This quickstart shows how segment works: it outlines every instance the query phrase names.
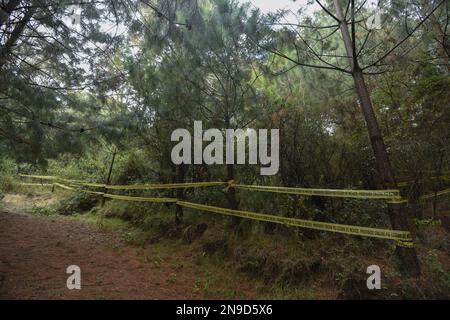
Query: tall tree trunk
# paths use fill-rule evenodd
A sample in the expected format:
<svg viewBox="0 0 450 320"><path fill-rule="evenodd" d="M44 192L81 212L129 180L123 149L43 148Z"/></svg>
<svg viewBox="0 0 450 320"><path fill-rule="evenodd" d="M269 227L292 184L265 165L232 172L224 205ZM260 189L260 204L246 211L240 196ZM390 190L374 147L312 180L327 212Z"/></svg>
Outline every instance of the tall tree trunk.
<svg viewBox="0 0 450 320"><path fill-rule="evenodd" d="M336 12L336 16L340 22L340 29L347 54L352 70L352 74L360 104L366 123L372 147L376 160L378 170L382 180L382 184L385 189L397 189L397 185L394 176L390 161L376 117L373 108L362 70L359 66L357 60L354 40L352 41L344 15L340 4L340 0L334 0ZM420 275L420 268L416 253L414 248L408 248L397 246L396 251L400 261L400 270L403 275L407 276L416 277ZM405 213L406 209L405 204L388 204L388 211L393 229L407 230L411 229ZM355 6L352 2L352 12ZM353 35L356 30L352 29Z"/></svg>

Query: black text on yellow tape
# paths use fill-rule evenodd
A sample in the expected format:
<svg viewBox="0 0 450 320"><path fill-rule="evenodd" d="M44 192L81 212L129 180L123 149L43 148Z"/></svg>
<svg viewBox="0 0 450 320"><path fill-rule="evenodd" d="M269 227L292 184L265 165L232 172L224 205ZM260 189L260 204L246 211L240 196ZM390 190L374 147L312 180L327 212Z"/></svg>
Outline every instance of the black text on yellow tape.
<svg viewBox="0 0 450 320"><path fill-rule="evenodd" d="M305 188L285 187L267 186L245 185L238 184L232 183L231 186L232 187L239 189L255 191L270 192L301 195L314 196L337 197L349 198L372 199L391 199L395 200L399 199L400 195L400 191L395 189L389 190L386 189L382 190L356 190L334 189L325 189Z"/></svg>
<svg viewBox="0 0 450 320"><path fill-rule="evenodd" d="M319 230L354 235L393 240L406 244L412 244L412 239L409 231L404 231L372 228L346 225L314 221L270 215L239 210L235 210L211 206L182 201L178 201L177 204L188 208L195 209L233 216L241 217L261 221L277 223L292 226Z"/></svg>

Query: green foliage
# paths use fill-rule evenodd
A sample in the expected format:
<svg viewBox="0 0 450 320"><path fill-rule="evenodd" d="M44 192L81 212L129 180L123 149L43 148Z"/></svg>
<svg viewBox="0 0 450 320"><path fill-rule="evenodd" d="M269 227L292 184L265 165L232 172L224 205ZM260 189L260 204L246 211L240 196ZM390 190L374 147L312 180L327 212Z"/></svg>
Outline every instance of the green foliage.
<svg viewBox="0 0 450 320"><path fill-rule="evenodd" d="M48 165L47 174L69 179L76 179L97 182L104 182L108 164L108 154L105 152L90 153L92 152L76 157L70 154L62 154L56 159L51 159Z"/></svg>
<svg viewBox="0 0 450 320"><path fill-rule="evenodd" d="M69 1L54 2L50 10L43 6L30 6L23 0L0 24L0 195L14 190L15 170L105 183L114 154L110 184L195 182L235 180L245 184L353 189L379 189L382 184L364 118L356 94L346 51L339 28L327 12L319 10L312 14L299 7L298 26L286 24L282 12L264 15L249 4L234 0L154 0L151 7L122 1L88 2L83 4L80 31L60 24L71 17L66 7ZM397 181L408 181L401 194L410 199L411 218L418 229L436 226L438 213L448 214L447 202L438 199L433 208L434 218L422 219L428 209L416 203L422 194L449 188L450 156L450 91L448 34L441 34L446 28L449 4L445 2L419 29L405 37L436 2L395 0L382 2L383 29L368 31L365 22L373 8L364 1L357 1L355 33L358 65L363 68L368 91ZM391 252L382 240L350 240L314 231L244 220L231 233L230 218L184 209L182 231L203 222L208 225L204 240L200 237L199 261L206 256L232 260L237 269L275 284L281 297L287 288L297 297L310 297L301 287L309 285L305 275L317 275L340 284L352 283L353 259L348 248L359 251L359 258L378 248ZM280 170L275 176L259 176L259 166L234 164L231 178L225 165L174 165L171 160L171 132L178 128L192 129L194 120L201 120L205 128L276 128L280 130ZM379 228L389 227L387 207L382 201L298 196L237 191L239 209L291 217ZM174 207L170 205L108 201L102 209L96 208L100 197L85 193L72 193L54 211L67 216L90 212L86 220L99 220L104 215L110 219L104 227L111 230L125 222L142 229L127 234L127 242L140 245L174 235ZM158 197L183 197L189 201L226 207L231 205L223 187L181 190L128 190L122 194ZM15 41L9 42L19 21L30 10L36 10ZM448 283L448 274L433 256L425 262ZM54 214L53 210L37 207L32 212L42 215ZM124 32L105 32L104 25L115 25ZM208 282L198 281L193 290L207 290ZM322 256L333 262L321 261Z"/></svg>
<svg viewBox="0 0 450 320"><path fill-rule="evenodd" d="M72 219L86 223L103 231L112 232L123 232L129 229L129 226L127 222L119 218L111 217L105 218L100 212L97 208L93 208L93 209L86 213L85 212L81 213L76 213L70 216Z"/></svg>
<svg viewBox="0 0 450 320"><path fill-rule="evenodd" d="M54 207L38 206L33 206L30 210L31 213L37 215L45 216L49 216L57 214L57 212Z"/></svg>
<svg viewBox="0 0 450 320"><path fill-rule="evenodd" d="M82 213L90 210L98 204L100 198L96 195L81 192L77 192L60 201L59 205L55 209L58 214L67 215L73 215L78 213Z"/></svg>
<svg viewBox="0 0 450 320"><path fill-rule="evenodd" d="M9 159L0 157L0 193L5 192L9 192L13 190L14 188L14 183L15 165L13 161Z"/></svg>
<svg viewBox="0 0 450 320"><path fill-rule="evenodd" d="M117 158L117 162L115 162L114 168L112 176L112 183L119 184L135 184L144 183L147 181L151 181L155 179L155 175L153 163L148 160L146 153L142 150L135 150L133 149L122 155L121 153Z"/></svg>

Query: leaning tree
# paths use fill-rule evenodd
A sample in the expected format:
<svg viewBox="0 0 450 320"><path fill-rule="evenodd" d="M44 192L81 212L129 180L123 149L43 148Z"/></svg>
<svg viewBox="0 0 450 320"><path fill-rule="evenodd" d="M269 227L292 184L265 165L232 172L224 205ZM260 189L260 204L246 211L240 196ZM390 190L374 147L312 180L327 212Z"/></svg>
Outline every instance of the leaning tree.
<svg viewBox="0 0 450 320"><path fill-rule="evenodd" d="M367 128L382 186L386 189L398 189L397 183L391 163L372 103L366 80L367 76L388 72L395 62L391 55L405 45L429 20L436 26L439 22L440 11L447 12L448 22L448 2L444 0L432 2L426 5L422 5L421 9L427 8L426 13L414 14L405 1L379 1L375 19L370 17L375 13L367 7L366 1L350 0L330 0L326 2L315 0L316 6L321 9L314 17L302 16L302 10L299 10L298 24L286 19L285 12L270 15L261 24L260 31L267 35L262 41L257 41L260 47L291 62L295 66L313 68L344 73L352 78ZM420 269L415 249L397 246L396 251L400 261L400 269L403 274L410 276L420 276ZM388 203L388 211L393 228L406 230L410 229L405 203ZM447 42L446 28L440 28L439 35L444 48ZM268 27L272 30L271 34L267 32ZM398 11L399 6L404 9ZM389 15L391 11L396 13Z"/></svg>

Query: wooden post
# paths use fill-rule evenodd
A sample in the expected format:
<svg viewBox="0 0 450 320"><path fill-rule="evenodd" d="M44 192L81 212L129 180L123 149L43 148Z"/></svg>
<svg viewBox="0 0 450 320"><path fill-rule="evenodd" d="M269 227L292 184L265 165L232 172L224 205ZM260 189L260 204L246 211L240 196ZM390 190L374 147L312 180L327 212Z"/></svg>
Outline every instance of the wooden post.
<svg viewBox="0 0 450 320"><path fill-rule="evenodd" d="M110 181L114 164L117 151L117 149L115 149L113 153L112 159L110 165L107 178L105 184L108 185L110 184ZM103 207L105 203L105 197L102 197L101 207ZM107 190L105 187L104 190L105 194L107 191Z"/></svg>
<svg viewBox="0 0 450 320"><path fill-rule="evenodd" d="M235 188L229 186L226 194L229 208L233 210L237 210L239 207L239 203L236 197L236 192ZM234 179L235 175L234 174L234 165L232 164L228 164L226 165L227 173L227 181L235 180ZM241 218L232 216L232 227L237 228L241 222Z"/></svg>
<svg viewBox="0 0 450 320"><path fill-rule="evenodd" d="M185 173L185 164L181 164L177 166L176 170L177 178L176 177L177 183L184 183ZM182 225L181 224L183 213L183 207L179 206L180 205L175 204L175 222L176 226ZM182 188L177 188L176 194L176 198L182 200L184 197L184 189Z"/></svg>

